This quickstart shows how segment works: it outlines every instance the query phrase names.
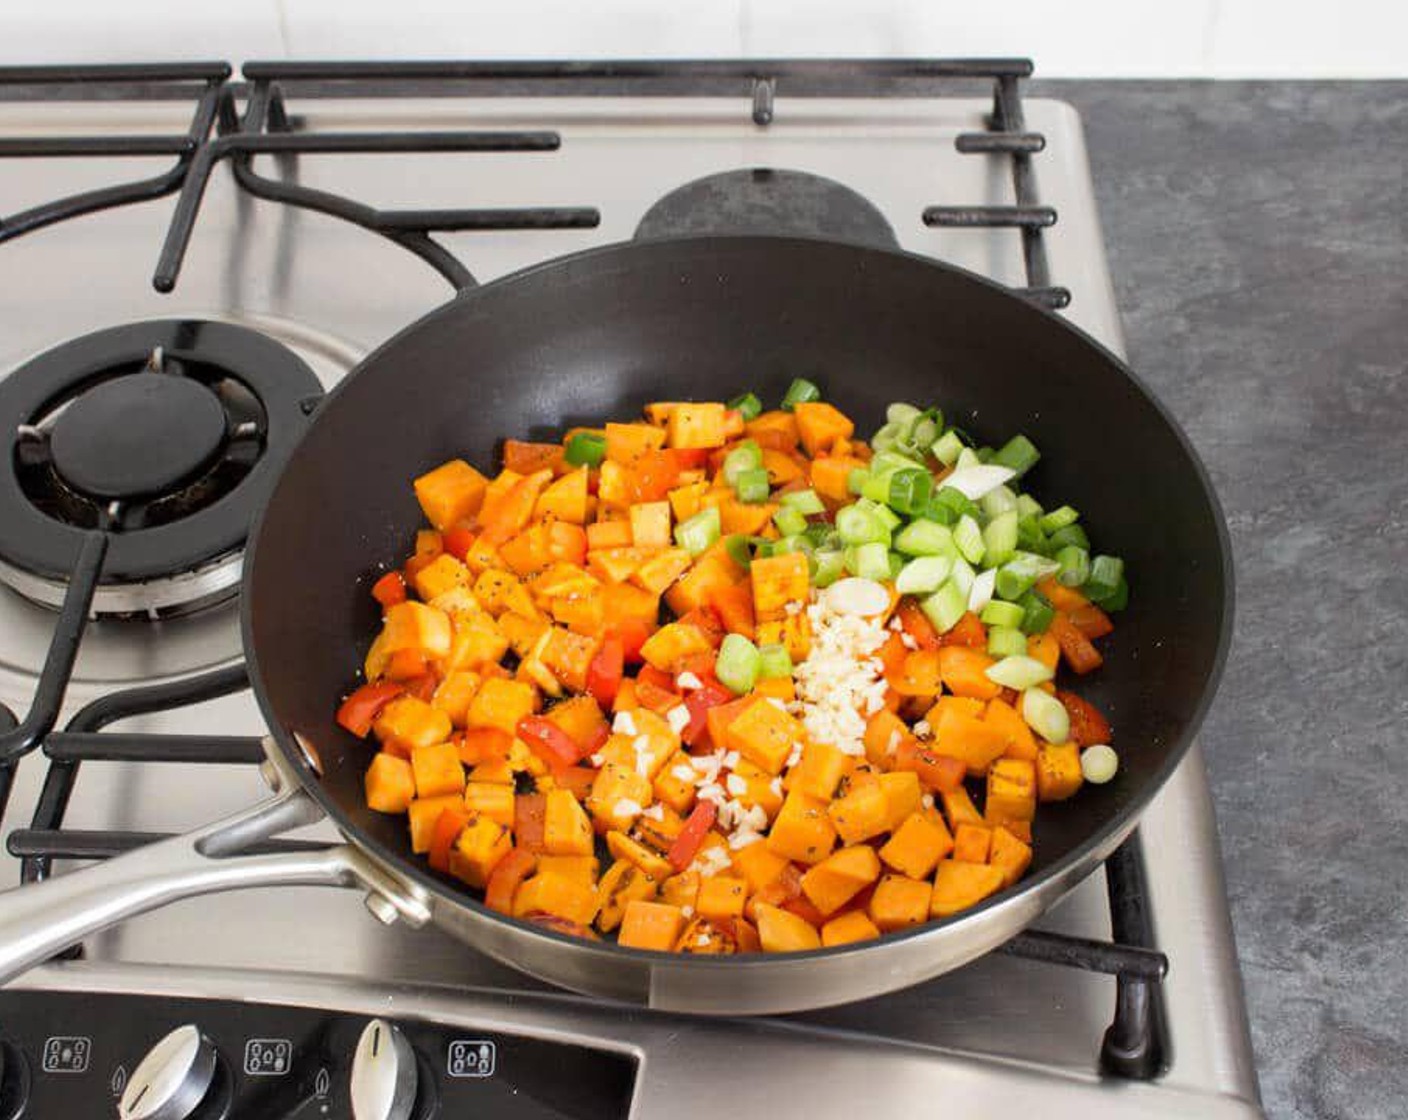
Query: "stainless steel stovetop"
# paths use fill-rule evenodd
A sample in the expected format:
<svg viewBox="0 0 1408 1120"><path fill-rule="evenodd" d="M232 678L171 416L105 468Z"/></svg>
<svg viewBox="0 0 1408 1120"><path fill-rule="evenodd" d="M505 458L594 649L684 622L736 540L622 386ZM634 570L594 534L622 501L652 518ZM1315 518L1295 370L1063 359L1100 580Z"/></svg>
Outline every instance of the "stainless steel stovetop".
<svg viewBox="0 0 1408 1120"><path fill-rule="evenodd" d="M211 897L175 905L89 940L83 960L43 966L19 981L20 989L210 997L432 1019L448 1027L601 1043L641 1059L633 1117L699 1115L726 1100L784 1115L993 1115L1026 1105L1052 1116L1258 1116L1257 1093L1205 769L1196 748L1141 823L1158 946L1171 961L1165 989L1171 1055L1167 1072L1148 1084L1101 1078L1096 1058L1116 1000L1112 978L994 955L938 980L867 1003L766 1023L687 1021L562 998L435 932L383 928L350 892L290 889ZM675 187L716 172L758 167L806 171L847 185L880 208L902 248L944 259L1014 285L1025 284L1020 234L1012 229L932 228L919 220L925 206L1014 203L1009 158L956 152L955 136L984 129L987 99L785 98L781 89L772 124L754 125L746 99L639 97L305 100L295 105L303 128L348 131L517 127L559 131L562 149L545 153L298 156L296 178L383 207L596 206L597 228L457 233L442 237L481 282L568 251L631 237L646 210ZM294 347L329 386L371 348L453 294L441 276L391 242L335 219L250 199L222 165L212 178L174 294L158 295L149 282L172 209L169 199L71 220L0 245L0 371L73 336L135 319L198 316L250 325ZM1066 316L1119 353L1123 348L1078 114L1059 101L1027 101L1026 128L1047 138L1032 162L1039 199L1060 217L1043 235L1052 279L1072 292ZM251 803L262 793L254 768L87 762L66 819L73 828L180 831ZM64 712L114 690L234 664L241 654L235 609L227 605L190 618L90 624ZM0 136L182 132L190 116L186 104L0 102ZM0 160L0 216L75 190L151 173L150 159ZM29 707L54 615L0 589L0 698L18 713ZM123 730L240 735L262 731L253 699L244 694L119 724ZM1112 932L1102 872L1089 879L1040 924L1045 928L1100 939ZM5 827L28 820L45 772L42 756L22 762ZM54 1030L55 1036L91 1035L81 1009ZM95 1053L92 1073L107 1084L120 1064ZM0 855L0 884L15 882L18 861Z"/></svg>

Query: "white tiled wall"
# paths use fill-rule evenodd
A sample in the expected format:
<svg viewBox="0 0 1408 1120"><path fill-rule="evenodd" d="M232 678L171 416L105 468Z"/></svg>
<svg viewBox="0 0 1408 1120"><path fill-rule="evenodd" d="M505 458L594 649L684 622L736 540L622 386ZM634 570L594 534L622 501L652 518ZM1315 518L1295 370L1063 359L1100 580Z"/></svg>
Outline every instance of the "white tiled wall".
<svg viewBox="0 0 1408 1120"><path fill-rule="evenodd" d="M1044 76L1408 77L1408 4L1393 0L1137 0L599 0L185 0L0 0L0 62L18 62L223 57L237 61L271 57L674 57L797 55L1030 55Z"/></svg>

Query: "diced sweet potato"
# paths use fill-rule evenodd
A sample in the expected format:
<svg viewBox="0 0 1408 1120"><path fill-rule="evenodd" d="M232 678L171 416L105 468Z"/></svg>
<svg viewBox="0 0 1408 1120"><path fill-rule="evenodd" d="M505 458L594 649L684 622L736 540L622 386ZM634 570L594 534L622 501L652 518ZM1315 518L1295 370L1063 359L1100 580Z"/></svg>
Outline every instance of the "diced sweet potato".
<svg viewBox="0 0 1408 1120"><path fill-rule="evenodd" d="M867 760L871 765L883 770L889 769L893 766L896 750L901 742L912 737L909 728L899 716L887 709L883 709L870 717L863 740Z"/></svg>
<svg viewBox="0 0 1408 1120"><path fill-rule="evenodd" d="M450 872L474 888L485 888L494 869L512 848L512 839L504 827L484 816L473 817L460 833L450 856Z"/></svg>
<svg viewBox="0 0 1408 1120"><path fill-rule="evenodd" d="M1017 837L1005 827L1000 826L993 830L989 862L994 867L1001 871L1003 886L1010 886L1017 882L1030 864L1032 859L1032 848Z"/></svg>
<svg viewBox="0 0 1408 1120"><path fill-rule="evenodd" d="M934 917L945 917L970 908L1002 887L1002 870L992 866L947 859L938 863L929 912Z"/></svg>
<svg viewBox="0 0 1408 1120"><path fill-rule="evenodd" d="M818 742L808 742L804 748L801 760L789 773L790 787L817 799L825 801L831 800L839 784L854 764L852 758L830 744Z"/></svg>
<svg viewBox="0 0 1408 1120"><path fill-rule="evenodd" d="M966 790L961 786L956 789L941 791L938 796L951 829L963 823L984 824L984 820Z"/></svg>
<svg viewBox="0 0 1408 1120"><path fill-rule="evenodd" d="M876 927L884 933L920 924L929 917L932 891L930 883L900 875L884 875L878 881L867 908L868 915Z"/></svg>
<svg viewBox="0 0 1408 1120"><path fill-rule="evenodd" d="M987 863L991 841L991 829L981 825L964 823L957 826L954 833L952 859L969 863Z"/></svg>
<svg viewBox="0 0 1408 1120"><path fill-rule="evenodd" d="M987 775L987 790L984 809L986 820L992 824L1002 824L1014 820L1031 821L1035 814L1037 795L1036 767L1033 762L1015 758L1002 758L993 763Z"/></svg>
<svg viewBox="0 0 1408 1120"><path fill-rule="evenodd" d="M697 896L696 909L702 917L713 919L742 917L749 890L747 880L739 877L719 875L703 879Z"/></svg>
<svg viewBox="0 0 1408 1120"><path fill-rule="evenodd" d="M807 558L803 553L796 552L755 560L750 568L755 614L759 621L770 621L786 617L786 604L803 602L808 598L810 577Z"/></svg>
<svg viewBox="0 0 1408 1120"><path fill-rule="evenodd" d="M798 427L794 413L778 409L765 412L745 424L746 435L761 446L787 451L795 450L799 441Z"/></svg>
<svg viewBox="0 0 1408 1120"><path fill-rule="evenodd" d="M641 655L648 664L661 671L673 674L677 665L687 658L712 651L713 647L703 632L691 623L675 622L663 627L650 637L641 648Z"/></svg>
<svg viewBox="0 0 1408 1120"><path fill-rule="evenodd" d="M542 874L556 874L595 887L597 883L600 866L599 860L593 855L558 855L544 854L538 858L538 871Z"/></svg>
<svg viewBox="0 0 1408 1120"><path fill-rule="evenodd" d="M692 449L721 447L725 441L725 407L719 402L704 402L696 404L679 404L671 411L667 422L668 442L671 448Z"/></svg>
<svg viewBox="0 0 1408 1120"><path fill-rule="evenodd" d="M538 873L520 886L514 900L514 916L525 917L535 914L547 914L583 925L591 924L596 912L596 890L591 886L564 876Z"/></svg>
<svg viewBox="0 0 1408 1120"><path fill-rule="evenodd" d="M692 566L670 586L664 595L667 604L677 615L682 616L707 603L716 589L730 585L742 577L742 572L723 549L711 549L695 560Z"/></svg>
<svg viewBox="0 0 1408 1120"><path fill-rule="evenodd" d="M674 548L667 548L648 559L633 571L628 578L637 586L654 596L662 595L689 569L692 559L686 550Z"/></svg>
<svg viewBox="0 0 1408 1120"><path fill-rule="evenodd" d="M432 706L444 712L450 719L453 726L464 728L469 707L478 689L480 681L478 674L468 671L449 671L436 688L431 701Z"/></svg>
<svg viewBox="0 0 1408 1120"><path fill-rule="evenodd" d="M911 771L897 771L882 774L877 778L886 798L886 816L882 831L895 831L908 816L920 808L923 792L918 775Z"/></svg>
<svg viewBox="0 0 1408 1120"><path fill-rule="evenodd" d="M457 809L461 807L461 797L453 794L414 799L407 806L408 823L413 851L421 855L430 850L435 825L441 814L448 809Z"/></svg>
<svg viewBox="0 0 1408 1120"><path fill-rule="evenodd" d="M954 841L938 812L919 810L907 817L879 852L879 856L887 865L914 879L924 879L931 873L938 862L953 850Z"/></svg>
<svg viewBox="0 0 1408 1120"><path fill-rule="evenodd" d="M877 879L880 873L880 862L874 849L866 845L857 845L839 850L811 868L802 877L802 891L823 915L833 914L858 893Z"/></svg>
<svg viewBox="0 0 1408 1120"><path fill-rule="evenodd" d="M629 469L647 452L657 450L664 446L666 435L665 431L652 425L642 424L627 424L611 422L605 425L606 459Z"/></svg>
<svg viewBox="0 0 1408 1120"><path fill-rule="evenodd" d="M379 741L385 743L397 743L409 750L446 741L452 732L451 718L444 712L413 696L402 695L386 704L374 720L373 729Z"/></svg>
<svg viewBox="0 0 1408 1120"><path fill-rule="evenodd" d="M682 752L676 752L668 758L657 773L651 786L654 798L679 813L686 813L695 801L694 772L688 761L688 756ZM684 776L684 770L690 770L690 776Z"/></svg>
<svg viewBox="0 0 1408 1120"><path fill-rule="evenodd" d="M406 811L415 794L415 783L410 761L381 751L374 756L366 772L364 780L366 801L369 807L378 812L387 813L401 813Z"/></svg>
<svg viewBox="0 0 1408 1120"><path fill-rule="evenodd" d="M625 947L667 952L672 950L684 927L685 920L681 909L676 906L639 899L633 899L626 904L617 943Z"/></svg>
<svg viewBox="0 0 1408 1120"><path fill-rule="evenodd" d="M660 888L660 902L679 907L694 907L701 882L701 877L698 872L687 871L682 873L671 875L662 882Z"/></svg>
<svg viewBox="0 0 1408 1120"><path fill-rule="evenodd" d="M593 855L593 831L585 810L569 790L562 789L552 789L547 794L543 844L546 853L556 855Z"/></svg>
<svg viewBox="0 0 1408 1120"><path fill-rule="evenodd" d="M986 676L986 669L995 663L993 658L979 650L957 645L945 645L940 651L940 672L944 685L955 695L983 700L988 700L998 695L1001 687Z"/></svg>
<svg viewBox="0 0 1408 1120"><path fill-rule="evenodd" d="M429 601L455 589L472 585L475 576L466 566L448 553L443 553L426 565L418 569L413 578L414 589L422 599Z"/></svg>
<svg viewBox="0 0 1408 1120"><path fill-rule="evenodd" d="M1031 762L1037 758L1037 743L1030 729L1015 708L998 697L989 702L983 716L984 721L1002 734L1006 743L1003 757Z"/></svg>
<svg viewBox="0 0 1408 1120"><path fill-rule="evenodd" d="M822 452L829 450L837 440L849 439L855 428L854 422L829 403L817 401L798 403L793 410L801 443L810 457L815 458Z"/></svg>
<svg viewBox="0 0 1408 1120"><path fill-rule="evenodd" d="M547 486L538 498L534 513L538 517L552 517L571 524L582 525L587 522L589 505L589 469L584 466L563 476Z"/></svg>
<svg viewBox="0 0 1408 1120"><path fill-rule="evenodd" d="M863 910L853 910L829 920L821 929L821 939L824 947L833 947L877 938L881 935L879 930Z"/></svg>
<svg viewBox="0 0 1408 1120"><path fill-rule="evenodd" d="M1036 782L1038 798L1043 802L1063 800L1073 796L1083 783L1079 749L1074 742L1059 744L1040 744L1036 765Z"/></svg>
<svg viewBox="0 0 1408 1120"><path fill-rule="evenodd" d="M515 800L513 787L495 783L471 782L464 786L463 805L472 813L486 817L507 828L513 828L515 811Z"/></svg>
<svg viewBox="0 0 1408 1120"><path fill-rule="evenodd" d="M423 798L435 797L450 794L461 795L465 784L464 771L456 746L448 742L413 747L411 754L411 762L416 784L417 796Z"/></svg>
<svg viewBox="0 0 1408 1120"><path fill-rule="evenodd" d="M497 728L513 736L520 720L533 713L537 705L537 694L532 685L519 681L491 678L484 681L470 706L465 722L468 728Z"/></svg>
<svg viewBox="0 0 1408 1120"><path fill-rule="evenodd" d="M443 663L446 671L476 669L483 665L497 663L507 651L509 643L492 616L484 612L478 612L454 617L452 643Z"/></svg>
<svg viewBox="0 0 1408 1120"><path fill-rule="evenodd" d="M1001 756L1006 748L1007 740L1002 731L983 720L960 714L950 709L944 712L934 730L934 744L932 749L937 753L959 759L966 765L970 777L982 776L993 761ZM946 647L941 652L962 647Z"/></svg>
<svg viewBox="0 0 1408 1120"><path fill-rule="evenodd" d="M542 662L563 685L575 692L585 692L587 671L601 643L601 637L589 637L574 633L561 627L552 627L548 638L539 655Z"/></svg>
<svg viewBox="0 0 1408 1120"><path fill-rule="evenodd" d="M480 472L463 460L454 459L417 478L413 485L416 496L429 522L439 530L446 530L458 522L469 518L478 512L485 496L487 480Z"/></svg>
<svg viewBox="0 0 1408 1120"><path fill-rule="evenodd" d="M822 943L818 930L804 919L781 908L763 904L755 908L758 934L763 950L767 952L781 952L804 951L820 948Z"/></svg>
<svg viewBox="0 0 1408 1120"><path fill-rule="evenodd" d="M826 811L826 803L796 791L789 793L773 824L766 841L770 851L779 856L809 865L818 863L830 853L836 839L836 832Z"/></svg>
<svg viewBox="0 0 1408 1120"><path fill-rule="evenodd" d="M392 656L403 650L418 651L428 658L442 658L450 653L452 636L451 619L445 612L423 603L410 600L386 608L382 629L368 650L363 667L366 680L374 681L383 675Z"/></svg>
<svg viewBox="0 0 1408 1120"><path fill-rule="evenodd" d="M805 735L801 724L789 714L766 700L757 700L743 708L727 726L727 745L770 774L780 774L794 746L804 742Z"/></svg>
<svg viewBox="0 0 1408 1120"><path fill-rule="evenodd" d="M617 860L601 878L597 891L598 912L595 924L604 932L609 932L620 925L627 907L632 901L655 899L659 884L629 861Z"/></svg>
<svg viewBox="0 0 1408 1120"><path fill-rule="evenodd" d="M777 620L758 622L756 629L758 644L782 644L795 664L804 661L809 656L811 640L811 625L807 615L802 611Z"/></svg>
<svg viewBox="0 0 1408 1120"><path fill-rule="evenodd" d="M592 818L608 830L628 830L642 809L651 803L653 792L650 780L638 772L633 764L610 761L602 768L594 782L586 803Z"/></svg>
<svg viewBox="0 0 1408 1120"><path fill-rule="evenodd" d="M821 497L835 504L845 504L851 500L848 484L850 474L853 470L864 467L864 463L857 458L845 456L815 458L810 467L810 479L812 486Z"/></svg>
<svg viewBox="0 0 1408 1120"><path fill-rule="evenodd" d="M828 805L828 814L843 844L857 844L887 830L889 815L889 800L880 778L869 772L858 772L853 775L844 794ZM915 781L916 803L918 799L918 785Z"/></svg>
<svg viewBox="0 0 1408 1120"><path fill-rule="evenodd" d="M513 612L528 618L537 617L538 610L525 586L513 573L497 569L487 569L478 575L473 588L475 596L490 614L497 617L506 612Z"/></svg>
<svg viewBox="0 0 1408 1120"><path fill-rule="evenodd" d="M662 882L673 874L674 868L668 859L621 831L612 831L607 833L607 848L615 858L629 861L651 877Z"/></svg>
<svg viewBox="0 0 1408 1120"><path fill-rule="evenodd" d="M748 883L751 891L757 892L778 881L791 865L787 859L770 851L765 842L759 841L747 845L733 853L734 867Z"/></svg>

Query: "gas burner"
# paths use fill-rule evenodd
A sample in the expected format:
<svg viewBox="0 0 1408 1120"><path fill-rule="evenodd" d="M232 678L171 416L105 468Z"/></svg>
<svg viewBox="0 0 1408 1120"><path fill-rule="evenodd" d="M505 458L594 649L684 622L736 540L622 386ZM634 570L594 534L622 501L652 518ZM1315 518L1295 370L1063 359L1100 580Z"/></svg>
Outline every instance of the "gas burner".
<svg viewBox="0 0 1408 1120"><path fill-rule="evenodd" d="M795 234L824 237L889 249L900 247L892 226L876 206L859 193L831 179L809 173L783 169L753 168L714 174L687 183L665 195L648 210L636 228L635 238L644 239L701 234Z"/></svg>
<svg viewBox="0 0 1408 1120"><path fill-rule="evenodd" d="M243 542L250 523L268 496L279 463L300 436L323 390L313 371L295 352L254 330L205 320L163 320L98 331L45 352L0 382L0 429L18 435L9 470L0 470L0 579L31 600L53 608L60 604L84 531L101 526L113 534L93 609L98 615L170 615L205 607L235 594L240 579Z"/></svg>

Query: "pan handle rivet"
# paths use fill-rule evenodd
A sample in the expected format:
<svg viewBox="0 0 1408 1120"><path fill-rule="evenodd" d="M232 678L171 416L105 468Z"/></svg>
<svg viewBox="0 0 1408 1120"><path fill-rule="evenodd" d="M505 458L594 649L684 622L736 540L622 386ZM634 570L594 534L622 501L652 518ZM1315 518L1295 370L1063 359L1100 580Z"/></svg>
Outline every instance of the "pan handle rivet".
<svg viewBox="0 0 1408 1120"><path fill-rule="evenodd" d="M366 895L364 901L367 908L376 919L387 926L396 922L400 915L395 905L383 895L372 892Z"/></svg>

